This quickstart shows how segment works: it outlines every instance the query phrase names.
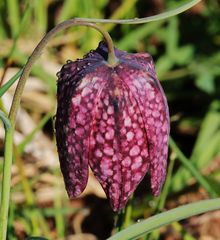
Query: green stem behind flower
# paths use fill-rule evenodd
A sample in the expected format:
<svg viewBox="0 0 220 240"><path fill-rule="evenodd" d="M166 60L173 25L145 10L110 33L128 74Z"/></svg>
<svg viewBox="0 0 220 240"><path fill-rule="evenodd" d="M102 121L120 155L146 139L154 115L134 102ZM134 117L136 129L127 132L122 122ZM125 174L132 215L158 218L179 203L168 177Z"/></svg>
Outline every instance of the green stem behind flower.
<svg viewBox="0 0 220 240"><path fill-rule="evenodd" d="M4 123L5 132L5 136L4 155L5 155L3 169L2 186L1 193L0 214L0 239L2 240L6 239L7 230L8 214L9 205L10 199L11 176L12 155L13 141L13 129L9 120L4 114L1 110L0 112L0 117L3 123Z"/></svg>
<svg viewBox="0 0 220 240"><path fill-rule="evenodd" d="M188 2L181 6L171 10L169 10L163 13L158 14L153 16L143 18L125 19L124 20L118 19L98 19L80 18L76 18L76 20L89 21L89 22L100 23L107 23L126 24L140 24L145 23L162 20L179 14L189 9L200 2L202 0L193 0L189 2Z"/></svg>

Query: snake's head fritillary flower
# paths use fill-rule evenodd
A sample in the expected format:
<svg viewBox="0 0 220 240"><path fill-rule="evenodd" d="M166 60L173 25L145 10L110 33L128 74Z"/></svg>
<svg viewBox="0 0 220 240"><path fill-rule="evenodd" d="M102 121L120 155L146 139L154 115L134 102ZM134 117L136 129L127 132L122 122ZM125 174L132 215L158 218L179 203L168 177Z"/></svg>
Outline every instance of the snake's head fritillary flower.
<svg viewBox="0 0 220 240"><path fill-rule="evenodd" d="M102 186L109 200L114 211L118 211L124 207L129 197L134 191L145 175L149 170L151 179L151 188L154 195L159 195L165 178L168 152L169 118L168 109L166 98L156 75L152 58L148 53L140 54L131 54L115 49L115 53L119 61L116 66L109 66L107 62L107 46L102 42L95 51L89 53L82 59L73 62L69 61L62 68L58 75L58 105L55 125L56 131L56 137L61 168L69 197L74 198L80 195L87 185L89 166Z"/></svg>

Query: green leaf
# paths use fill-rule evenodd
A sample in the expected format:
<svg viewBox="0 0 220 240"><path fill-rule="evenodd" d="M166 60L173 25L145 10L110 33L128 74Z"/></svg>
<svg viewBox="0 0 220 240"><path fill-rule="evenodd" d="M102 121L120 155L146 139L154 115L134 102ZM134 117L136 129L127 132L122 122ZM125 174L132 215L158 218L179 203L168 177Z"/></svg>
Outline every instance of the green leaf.
<svg viewBox="0 0 220 240"><path fill-rule="evenodd" d="M16 82L21 75L23 70L22 68L21 70L20 70L6 83L0 88L0 97L2 97L7 90Z"/></svg>
<svg viewBox="0 0 220 240"><path fill-rule="evenodd" d="M127 51L135 48L135 46L138 42L144 38L145 38L151 34L158 28L162 25L163 21L158 21L160 22L155 22L141 26L132 31L128 34L121 40L117 43L115 45L120 49L126 50Z"/></svg>
<svg viewBox="0 0 220 240"><path fill-rule="evenodd" d="M138 1L136 0L124 0L120 6L114 11L112 16L110 16L110 19L121 19L125 18L126 14L128 14L133 9L135 4ZM110 24L105 27L105 28L107 31L111 31L115 25L116 24Z"/></svg>
<svg viewBox="0 0 220 240"><path fill-rule="evenodd" d="M77 1L67 0L65 2L64 0L63 7L61 9L59 19L58 17L58 22L61 22L70 18L74 16L74 15L78 15L76 14L77 12L77 5L80 6L77 3Z"/></svg>
<svg viewBox="0 0 220 240"><path fill-rule="evenodd" d="M204 119L202 124L195 144L190 158L193 165L199 170L203 168L208 165L213 158L220 150L220 113L218 110L220 104L217 100L211 104L210 109ZM181 167L176 173L172 179L171 187L172 191L176 192L182 190L189 182L192 178L192 174L188 170Z"/></svg>
<svg viewBox="0 0 220 240"><path fill-rule="evenodd" d="M208 144L209 146L210 139L212 139L214 134L215 134L220 127L220 114L219 110L220 106L220 101L213 101L215 102L211 103L210 108L203 121L196 141L192 152L191 159L196 159L200 158L204 153L207 149ZM195 161L198 163L196 160L193 161Z"/></svg>
<svg viewBox="0 0 220 240"><path fill-rule="evenodd" d="M210 94L214 92L215 90L215 88L214 75L209 72L207 68L206 71L201 72L201 73L197 78L195 82L196 86L200 89Z"/></svg>
<svg viewBox="0 0 220 240"><path fill-rule="evenodd" d="M51 113L49 111L40 121L37 125L23 140L18 146L17 148L20 155L23 151L24 151L25 147L34 137L36 133L40 131L49 119L51 117Z"/></svg>
<svg viewBox="0 0 220 240"><path fill-rule="evenodd" d="M169 24L166 30L166 50L167 54L170 58L174 59L176 54L178 51L178 42L179 38L178 25L178 21L177 17L172 17L174 18L169 19Z"/></svg>
<svg viewBox="0 0 220 240"><path fill-rule="evenodd" d="M110 240L133 240L156 229L169 224L173 222L178 221L209 211L220 209L220 198L215 198L217 199L199 201L194 203L192 203L182 206L176 208L153 216L147 219L132 225L129 227L121 231L109 238L107 239Z"/></svg>
<svg viewBox="0 0 220 240"><path fill-rule="evenodd" d="M8 18L10 25L10 29L13 37L15 37L17 34L18 29L20 28L20 24L19 3L17 0L7 0L9 1L5 1L7 2Z"/></svg>
<svg viewBox="0 0 220 240"><path fill-rule="evenodd" d="M182 65L186 64L192 59L194 51L193 47L191 45L188 45L178 48L175 54L175 58L174 58L177 64Z"/></svg>
<svg viewBox="0 0 220 240"><path fill-rule="evenodd" d="M156 63L156 68L155 66L158 76L159 77L166 72L172 68L174 63L172 59L167 55L163 55L165 56L161 56Z"/></svg>
<svg viewBox="0 0 220 240"><path fill-rule="evenodd" d="M35 0L33 4L34 4L35 16L37 23L37 27L39 27L40 31L44 33L46 31L47 27L47 8L46 4L47 5L46 1L42 0Z"/></svg>
<svg viewBox="0 0 220 240"><path fill-rule="evenodd" d="M185 170L182 175L178 174L175 175L172 180L172 185L171 185L176 191L177 185L178 187L183 181L186 185L189 180L190 180L190 176L192 176L196 178L196 179L207 192L211 196L215 197L217 195L215 191L212 189L211 185L207 182L205 177L201 174L195 165L188 159L185 156L178 147L172 138L170 136L170 139L169 144L172 149L177 155L178 158L184 167L185 168L184 171ZM189 176L187 179L185 175L187 175ZM182 167L181 170L183 170L184 169ZM180 184L178 186L178 181Z"/></svg>

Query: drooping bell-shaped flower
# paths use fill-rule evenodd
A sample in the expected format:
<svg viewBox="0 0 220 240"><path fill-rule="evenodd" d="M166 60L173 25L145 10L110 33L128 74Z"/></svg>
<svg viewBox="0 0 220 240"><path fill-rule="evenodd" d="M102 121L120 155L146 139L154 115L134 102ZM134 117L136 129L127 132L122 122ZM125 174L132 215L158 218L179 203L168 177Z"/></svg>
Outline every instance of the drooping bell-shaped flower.
<svg viewBox="0 0 220 240"><path fill-rule="evenodd" d="M148 171L150 172L152 193L156 196L159 194L166 175L169 127L169 118L167 102L163 91L155 73L152 57L148 54L131 54L115 49L115 53L119 61L116 66L109 66L107 62L107 46L102 42L96 50L89 53L82 59L72 62L68 62L62 68L58 75L58 90L57 95L58 103L55 126L57 143L61 169L64 177L65 185L70 198L76 198L85 188L87 183L89 166L100 183L110 201L113 210L117 211L124 207L128 199Z"/></svg>

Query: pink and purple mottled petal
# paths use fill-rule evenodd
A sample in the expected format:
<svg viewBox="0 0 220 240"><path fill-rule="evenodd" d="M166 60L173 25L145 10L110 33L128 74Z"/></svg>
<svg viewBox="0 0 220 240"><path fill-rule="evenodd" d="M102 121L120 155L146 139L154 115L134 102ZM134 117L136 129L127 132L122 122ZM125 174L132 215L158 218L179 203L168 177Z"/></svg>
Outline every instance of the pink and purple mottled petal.
<svg viewBox="0 0 220 240"><path fill-rule="evenodd" d="M65 184L69 197L73 198L81 194L81 193L85 188L87 183L88 177L89 146L89 139L91 130L92 116L92 110L94 107L94 100L98 90L96 77L90 79L87 77L87 73L84 69L84 64L88 65L87 62L82 65L82 61L77 61L75 62L70 62L63 66L63 67L59 73L57 97L58 99L58 104L55 124L56 132L56 138L58 150L61 169L64 177Z"/></svg>
<svg viewBox="0 0 220 240"><path fill-rule="evenodd" d="M145 175L148 169L150 163L149 159L148 146L146 139L146 133L142 116L136 100L131 92L122 79L117 75L115 71L113 71L106 76L108 80L99 97L97 100L91 138L95 145L90 149L91 153L89 163L95 175L101 184L106 194L110 200L113 210L117 211L124 207L129 197L134 191L139 183Z"/></svg>
<svg viewBox="0 0 220 240"><path fill-rule="evenodd" d="M140 61L140 69L131 66L135 64L129 64L130 68L126 67L126 62L124 68L128 70L126 71L121 70L120 74L123 78L131 90L135 97L139 105L144 121L145 129L147 133L148 145L149 145L151 184L152 191L155 196L159 195L162 186L166 175L166 171L168 148L169 122L169 118L168 107L166 99L164 93L160 84L156 77L153 64L151 57L147 54L133 54L132 59L130 60L135 59L135 55L137 55L137 65Z"/></svg>

